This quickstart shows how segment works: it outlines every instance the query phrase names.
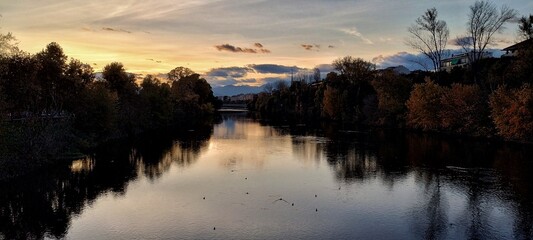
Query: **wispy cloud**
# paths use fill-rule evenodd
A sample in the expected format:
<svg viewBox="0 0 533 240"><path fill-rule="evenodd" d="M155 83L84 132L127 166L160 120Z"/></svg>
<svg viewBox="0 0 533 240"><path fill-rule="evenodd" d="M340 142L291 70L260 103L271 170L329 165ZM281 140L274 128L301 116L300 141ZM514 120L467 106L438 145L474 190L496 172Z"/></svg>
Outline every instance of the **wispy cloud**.
<svg viewBox="0 0 533 240"><path fill-rule="evenodd" d="M158 63L162 63L162 61L161 60L157 60L150 58L148 59L146 59L146 60Z"/></svg>
<svg viewBox="0 0 533 240"><path fill-rule="evenodd" d="M358 38L364 42L364 43L369 44L374 44L371 40L367 38L361 33L360 33L356 27L352 27L354 28L346 29L341 29L341 31L347 34L355 37Z"/></svg>
<svg viewBox="0 0 533 240"><path fill-rule="evenodd" d="M102 30L107 31L117 32L128 33L132 33L132 32L127 30L115 28L107 27L103 27Z"/></svg>
<svg viewBox="0 0 533 240"><path fill-rule="evenodd" d="M302 46L305 50L309 50L309 51L313 49L313 45L309 44L301 44L301 48Z"/></svg>
<svg viewBox="0 0 533 240"><path fill-rule="evenodd" d="M271 51L267 49L264 48L262 44L258 43L255 43L254 46L258 48L246 48L238 47L233 45L227 44L216 45L215 48L219 51L225 51L237 53L254 53L252 54L261 53L270 53Z"/></svg>

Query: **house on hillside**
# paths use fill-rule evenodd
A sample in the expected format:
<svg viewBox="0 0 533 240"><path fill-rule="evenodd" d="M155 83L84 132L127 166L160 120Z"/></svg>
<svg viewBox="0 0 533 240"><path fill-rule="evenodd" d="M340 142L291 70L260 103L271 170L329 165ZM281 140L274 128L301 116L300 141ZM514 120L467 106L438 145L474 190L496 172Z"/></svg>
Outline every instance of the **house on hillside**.
<svg viewBox="0 0 533 240"><path fill-rule="evenodd" d="M470 60L472 57L473 52L468 52L470 53L455 54L448 58L442 59L440 63L440 71L452 72L451 71L452 69L457 67L462 68L466 67L471 64ZM490 58L492 57L492 53L488 52L483 52L482 57L483 58Z"/></svg>
<svg viewBox="0 0 533 240"><path fill-rule="evenodd" d="M527 48L529 46L533 46L533 39L529 39L524 41L523 41L503 49L506 53L503 55L501 56L504 57L514 57L520 51Z"/></svg>

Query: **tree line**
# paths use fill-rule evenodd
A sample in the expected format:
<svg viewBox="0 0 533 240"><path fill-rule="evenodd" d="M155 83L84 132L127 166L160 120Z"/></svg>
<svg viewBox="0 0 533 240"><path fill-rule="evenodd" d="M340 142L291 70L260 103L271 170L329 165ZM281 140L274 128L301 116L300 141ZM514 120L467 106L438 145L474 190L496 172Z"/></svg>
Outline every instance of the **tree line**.
<svg viewBox="0 0 533 240"><path fill-rule="evenodd" d="M303 78L297 78L289 84L282 82L275 83L249 103L249 108L261 117L273 120L308 121L322 120L369 125L406 128L473 136L498 137L510 140L525 141L533 141L533 40L533 16L519 18L518 30L521 40L526 40L514 57L490 58L482 58L478 56L494 39L493 35L502 29L503 24L516 16L516 12L504 6L498 12L492 3L477 1L470 9L467 32L472 34L463 38L470 39L472 58L469 65L465 68L456 67L451 72L439 71L449 33L445 22L437 19L437 9L429 9L408 30L412 36L407 43L429 58L434 65L434 71L415 71L406 75L400 75L393 71L377 70L375 65L362 59L349 56L335 60L332 64L336 71L328 73L325 79L310 82Z"/></svg>
<svg viewBox="0 0 533 240"><path fill-rule="evenodd" d="M58 157L67 152L74 152L92 147L100 142L115 138L137 134L144 131L175 127L185 127L210 118L220 106L220 102L214 97L210 86L205 79L188 68L178 67L168 73L168 82L148 74L138 85L135 75L127 72L123 64L116 62L106 65L98 79L91 65L67 57L58 43L50 43L38 54L29 54L21 51L14 47L5 48L13 51L3 51L0 60L0 134L2 159L17 158L27 160ZM7 43L13 39L11 35L5 35L12 39L5 38Z"/></svg>

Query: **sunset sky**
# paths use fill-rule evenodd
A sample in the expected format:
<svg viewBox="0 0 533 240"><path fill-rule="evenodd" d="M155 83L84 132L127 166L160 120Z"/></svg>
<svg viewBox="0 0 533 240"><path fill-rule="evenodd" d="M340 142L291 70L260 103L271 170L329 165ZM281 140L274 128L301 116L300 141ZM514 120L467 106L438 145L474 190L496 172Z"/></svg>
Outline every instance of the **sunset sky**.
<svg viewBox="0 0 533 240"><path fill-rule="evenodd" d="M97 73L107 64L114 61L122 62L129 72L148 74L166 73L176 66L185 66L204 75L212 85L242 84L259 85L269 81L286 78L291 69L308 69L320 66L323 71L327 71L327 65L337 58L348 55L362 58L382 66L403 64L413 69L408 60L416 53L403 43L408 35L406 30L427 8L436 7L439 12L439 18L448 22L451 39L464 33L469 6L475 1L453 0L440 1L420 0L333 0L329 1L307 0L275 1L257 0L240 1L228 0L160 0L156 1L142 0L75 0L71 1L57 0L0 0L0 25L2 33L12 32L18 40L20 48L31 53L39 52L50 42L59 42L67 55L92 65ZM533 0L500 0L495 5L505 4L517 10L520 15L533 14ZM512 22L498 38L498 45L490 47L498 49L514 43L517 38L517 24Z"/></svg>

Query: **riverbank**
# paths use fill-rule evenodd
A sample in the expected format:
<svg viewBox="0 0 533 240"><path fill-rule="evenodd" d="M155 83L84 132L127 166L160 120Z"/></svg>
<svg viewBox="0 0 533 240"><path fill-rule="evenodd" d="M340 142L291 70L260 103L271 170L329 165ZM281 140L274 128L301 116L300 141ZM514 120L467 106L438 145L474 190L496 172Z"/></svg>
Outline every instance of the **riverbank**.
<svg viewBox="0 0 533 240"><path fill-rule="evenodd" d="M131 142L141 138L156 139L158 135L162 137L166 136L187 135L191 132L203 132L213 128L213 124L221 121L220 116L214 115L201 120L182 122L161 128L125 133L121 133L117 132L104 138L98 139L93 138L89 139L79 135L68 122L56 122L40 123L31 127L24 125L14 126L5 122L1 125L0 138L0 181L15 178L29 174L42 168L50 167L56 165L60 165L77 159L81 159L86 157L102 146L115 142Z"/></svg>

